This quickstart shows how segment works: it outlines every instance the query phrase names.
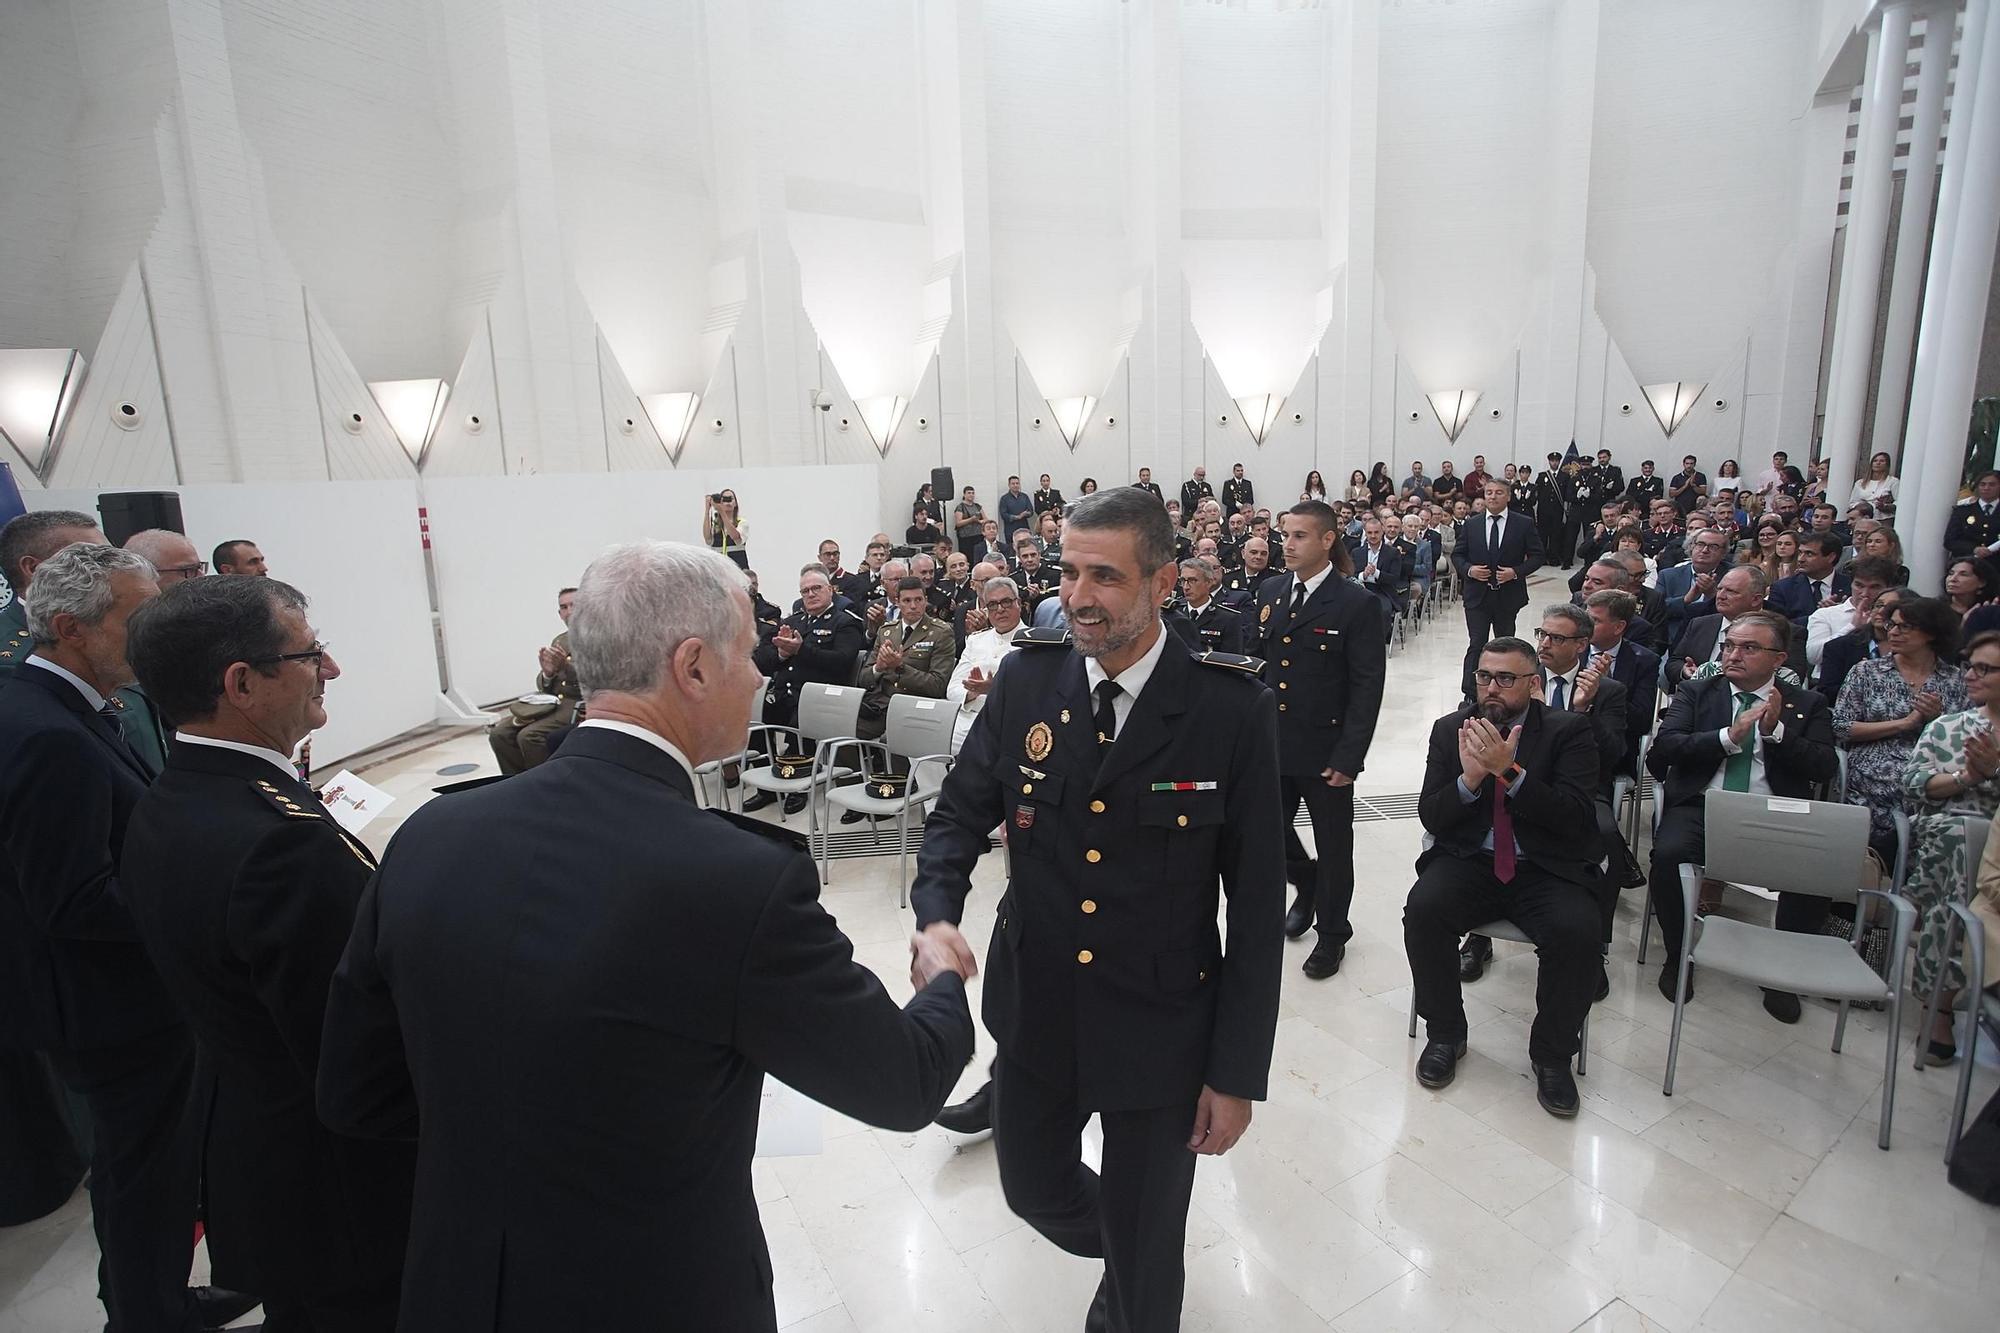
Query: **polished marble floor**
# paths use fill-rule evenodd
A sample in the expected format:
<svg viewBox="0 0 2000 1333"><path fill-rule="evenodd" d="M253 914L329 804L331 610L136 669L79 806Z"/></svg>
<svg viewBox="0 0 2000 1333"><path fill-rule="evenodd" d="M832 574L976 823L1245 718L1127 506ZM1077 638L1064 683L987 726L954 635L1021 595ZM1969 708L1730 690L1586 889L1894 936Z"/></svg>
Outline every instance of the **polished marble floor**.
<svg viewBox="0 0 2000 1333"><path fill-rule="evenodd" d="M1534 958L1525 947L1499 944L1494 969L1467 990L1471 1050L1451 1088L1433 1094L1414 1083L1400 912L1421 830L1413 818L1358 824L1356 937L1339 976L1314 984L1296 971L1306 945L1289 946L1271 1092L1239 1148L1200 1165L1188 1225L1186 1330L1381 1331L1756 1330L1990 1330L2000 1321L2000 1215L1947 1186L1940 1158L1953 1071L1900 1072L1891 1151L1876 1148L1884 1014L1856 1014L1842 1055L1830 1053L1833 1009L1812 1003L1796 1027L1768 1019L1753 988L1705 976L1688 1015L1675 1097L1659 1093L1672 1010L1634 959L1642 893L1628 892L1618 918L1609 997L1595 1008L1582 1114L1564 1123L1541 1112L1528 1079L1527 1025L1533 1014ZM1077 1330L1096 1279L1095 1267L1056 1251L1006 1210L988 1143L932 1128L913 1134L874 1130L828 1111L820 1154L758 1161L754 1176L775 1266L779 1322L798 1333ZM0 1234L0 1333L78 1333L97 1328L88 1210L80 1198L50 1219ZM1361 796L1417 791L1429 723L1452 705L1464 632L1448 615L1398 652ZM908 913L897 908L894 856L835 860L824 901L892 995L906 998ZM453 762L491 760L476 734L454 738L364 774L400 799L366 835L378 847ZM1000 882L997 856L978 871L967 931L983 951ZM984 1036L960 1093L977 1086L991 1045ZM1989 1067L1975 1080L1975 1107L2000 1084Z"/></svg>

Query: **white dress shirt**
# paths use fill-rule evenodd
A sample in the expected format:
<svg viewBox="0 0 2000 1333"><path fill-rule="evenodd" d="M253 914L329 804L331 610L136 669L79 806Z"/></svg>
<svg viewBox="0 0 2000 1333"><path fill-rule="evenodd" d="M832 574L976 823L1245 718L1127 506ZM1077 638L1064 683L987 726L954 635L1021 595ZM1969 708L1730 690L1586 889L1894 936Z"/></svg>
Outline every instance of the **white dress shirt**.
<svg viewBox="0 0 2000 1333"><path fill-rule="evenodd" d="M75 688L94 712L101 712L107 701L97 690L72 672L37 653L32 653L22 665L38 667L61 678Z"/></svg>
<svg viewBox="0 0 2000 1333"><path fill-rule="evenodd" d="M269 763L293 781L299 781L297 769L289 757L271 748L223 739L194 735L184 731L177 730L174 735L174 743L209 747L232 751L260 758Z"/></svg>
<svg viewBox="0 0 2000 1333"><path fill-rule="evenodd" d="M1300 580L1296 573L1290 574L1291 581L1286 587L1281 611L1287 614L1296 597L1296 588L1302 581L1306 590L1306 600L1310 601L1331 572L1333 566L1329 563L1310 579Z"/></svg>
<svg viewBox="0 0 2000 1333"><path fill-rule="evenodd" d="M1807 623L1807 657L1810 665L1817 667L1826 644L1854 628L1855 603L1851 597L1846 601L1816 610L1809 615Z"/></svg>
<svg viewBox="0 0 2000 1333"><path fill-rule="evenodd" d="M1097 686L1107 679L1115 679L1122 689L1113 702L1116 733L1122 732L1137 699L1157 667L1166 645L1169 632L1161 621L1155 642L1146 654L1116 677L1109 676L1097 657L1085 658L1087 682L1093 696L1091 707L1096 707L1094 695Z"/></svg>
<svg viewBox="0 0 2000 1333"><path fill-rule="evenodd" d="M1765 768L1765 744L1781 742L1785 739L1784 724L1781 720L1767 738L1760 729L1753 727L1744 742L1752 749L1751 769L1748 781L1748 792L1760 795L1772 795ZM1752 692L1758 701L1749 707L1759 706L1777 690L1775 678ZM1731 743L1728 726L1724 726L1718 733L1725 754L1733 756L1745 747ZM1728 764L1726 760L1716 771L1708 785L1708 790L1721 789L1726 781ZM1734 718L1737 688L1731 683L1729 694L1732 716Z"/></svg>

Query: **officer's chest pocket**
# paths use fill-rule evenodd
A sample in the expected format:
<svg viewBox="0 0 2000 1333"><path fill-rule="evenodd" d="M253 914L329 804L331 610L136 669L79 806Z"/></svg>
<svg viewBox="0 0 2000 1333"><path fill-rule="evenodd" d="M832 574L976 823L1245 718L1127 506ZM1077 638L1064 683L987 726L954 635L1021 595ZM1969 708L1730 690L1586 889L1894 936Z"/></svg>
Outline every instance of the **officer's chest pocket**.
<svg viewBox="0 0 2000 1333"><path fill-rule="evenodd" d="M1021 766L1009 766L1000 773L1001 790L1006 798L1008 813L1005 827L1009 856L1045 860L1054 860L1065 780L1062 775L1027 769Z"/></svg>
<svg viewBox="0 0 2000 1333"><path fill-rule="evenodd" d="M1214 790L1154 791L1140 793L1136 818L1154 856L1158 857L1156 874L1170 880L1197 879L1214 874L1213 849L1225 818L1224 795L1217 783Z"/></svg>

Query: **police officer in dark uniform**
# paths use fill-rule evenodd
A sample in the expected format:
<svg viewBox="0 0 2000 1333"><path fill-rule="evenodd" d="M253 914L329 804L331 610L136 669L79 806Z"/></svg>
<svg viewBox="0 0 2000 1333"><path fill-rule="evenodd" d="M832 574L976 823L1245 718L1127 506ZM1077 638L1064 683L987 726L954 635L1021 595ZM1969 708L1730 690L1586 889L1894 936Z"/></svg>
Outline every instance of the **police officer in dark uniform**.
<svg viewBox="0 0 2000 1333"><path fill-rule="evenodd" d="M1246 634L1241 610L1217 599L1215 594L1221 582L1221 570L1211 558L1197 557L1179 563L1183 594L1166 622L1183 640L1191 651L1242 654Z"/></svg>
<svg viewBox="0 0 2000 1333"><path fill-rule="evenodd" d="M1264 1097L1277 1013L1283 898L1273 701L1246 658L1193 657L1161 626L1157 609L1174 588L1170 529L1163 508L1128 487L1079 500L1066 535L1063 595L1075 636L1023 630L1003 663L927 824L912 896L919 930L971 958L958 926L973 869L996 822L1007 824L1012 868L987 960L983 1015L998 1044L991 1099L1000 1181L1010 1206L1058 1248L1106 1263L1087 1327L1152 1331L1179 1327L1186 1213L1197 1155L1224 1153L1248 1126L1252 1102ZM1096 1112L1104 1134L1101 1177L1080 1162L1082 1126ZM1227 953L1217 932L1218 886L1226 896Z"/></svg>
<svg viewBox="0 0 2000 1333"><path fill-rule="evenodd" d="M326 719L322 692L341 672L318 645L300 593L277 580L224 578L178 584L131 618L127 650L149 696L180 722L165 770L134 808L123 846L119 887L170 995L196 1032L211 1085L201 1127L206 1231L215 1273L262 1297L269 1327L390 1333L394 1328L416 1167L415 1142L364 1142L331 1133L314 1113L314 1082L329 986L376 862L290 769L290 751Z"/></svg>
<svg viewBox="0 0 2000 1333"><path fill-rule="evenodd" d="M1253 603L1259 589L1265 581L1281 572L1270 568L1271 550L1270 542L1261 537L1249 537L1242 544L1242 566L1225 576L1218 596L1241 609Z"/></svg>
<svg viewBox="0 0 2000 1333"><path fill-rule="evenodd" d="M799 572L800 611L787 618L769 639L760 642L752 658L767 680L763 721L774 725L796 726L798 700L805 683L848 685L854 682L858 657L869 641L865 622L851 609L834 607L834 590L823 566L809 564ZM763 808L777 799L774 793L759 791L744 799L745 812ZM783 811L788 815L802 811L806 804L806 793L787 794Z"/></svg>
<svg viewBox="0 0 2000 1333"><path fill-rule="evenodd" d="M1063 514L1066 504L1063 496L1059 489L1052 487L1050 474L1041 474L1038 488L1033 493L1032 498L1034 510L1037 515L1053 512L1059 516Z"/></svg>
<svg viewBox="0 0 2000 1333"><path fill-rule="evenodd" d="M1319 980L1338 972L1352 929L1348 916L1353 894L1353 782L1360 774L1376 723L1386 672L1385 614L1381 600L1351 580L1353 561L1338 531L1336 513L1323 502L1304 501L1283 517L1286 576L1267 580L1256 596L1257 654L1265 660L1264 678L1277 694L1281 812L1288 835L1288 875L1299 891L1284 923L1287 935L1296 939L1317 921L1319 938L1302 967L1307 976ZM1317 866L1311 870L1290 825L1302 799L1313 827Z"/></svg>
<svg viewBox="0 0 2000 1333"><path fill-rule="evenodd" d="M1954 507L1949 518L1944 539L1945 550L1952 558L1993 554L1991 548L2000 543L2000 473L1990 471L1980 474L1975 483L1973 498Z"/></svg>

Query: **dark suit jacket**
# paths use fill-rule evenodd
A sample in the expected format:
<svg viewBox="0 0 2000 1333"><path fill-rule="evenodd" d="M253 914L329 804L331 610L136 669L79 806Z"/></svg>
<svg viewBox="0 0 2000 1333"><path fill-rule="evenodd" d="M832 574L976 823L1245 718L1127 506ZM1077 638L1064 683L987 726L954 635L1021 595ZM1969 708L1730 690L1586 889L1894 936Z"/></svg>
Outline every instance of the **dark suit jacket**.
<svg viewBox="0 0 2000 1333"><path fill-rule="evenodd" d="M1624 686L1627 698L1627 733L1625 753L1619 767L1620 774L1633 775L1639 739L1650 732L1658 720L1659 660L1657 654L1628 638L1616 649L1611 668L1612 678Z"/></svg>
<svg viewBox="0 0 2000 1333"><path fill-rule="evenodd" d="M1677 689L1685 678L1684 663L1691 658L1698 666L1709 661L1715 654L1718 639L1723 631L1723 617L1718 613L1711 613L1689 621L1668 662L1665 683L1668 689ZM1803 681L1809 679L1810 668L1805 651L1806 635L1795 627L1785 664Z"/></svg>
<svg viewBox="0 0 2000 1333"><path fill-rule="evenodd" d="M1278 773L1287 776L1316 778L1327 768L1357 778L1362 771L1379 714L1386 672L1383 602L1358 584L1330 571L1295 619L1289 612L1293 581L1289 573L1267 578L1257 593L1253 611L1254 655L1264 660L1263 679L1278 696Z"/></svg>
<svg viewBox="0 0 2000 1333"><path fill-rule="evenodd" d="M1676 642L1685 626L1692 619L1715 612L1713 592L1703 598L1689 599L1688 594L1696 574L1691 563L1681 563L1659 571L1656 590L1661 596L1668 616L1666 627L1670 644ZM1717 583L1731 566L1726 560L1712 572Z"/></svg>
<svg viewBox="0 0 2000 1333"><path fill-rule="evenodd" d="M1801 571L1776 581L1767 591L1765 603L1768 608L1778 611L1792 621L1805 621L1821 604L1813 595L1811 579ZM1851 579L1847 573L1837 572L1825 581L1829 593L1837 599L1845 599L1851 590Z"/></svg>
<svg viewBox="0 0 2000 1333"><path fill-rule="evenodd" d="M1522 859L1556 876L1589 888L1596 885L1600 858L1594 805L1598 784L1598 739L1588 715L1554 711L1530 700L1516 757L1527 776L1508 802ZM1464 708L1439 719L1432 728L1418 817L1436 843L1417 860L1419 870L1440 854L1491 861L1480 845L1493 826L1493 778L1484 779L1471 803L1462 801L1456 786L1462 772L1457 745L1458 729L1472 710Z"/></svg>
<svg viewBox="0 0 2000 1333"><path fill-rule="evenodd" d="M1476 513L1466 519L1463 535L1450 556L1461 579L1466 606L1481 606L1491 597L1499 607L1519 609L1529 602L1528 577L1543 565L1545 557L1534 523L1511 511L1507 513L1499 551L1488 549L1488 516ZM1503 585L1475 582L1467 576L1468 567L1484 565L1496 570L1502 566L1514 569L1520 577Z"/></svg>
<svg viewBox="0 0 2000 1333"><path fill-rule="evenodd" d="M125 839L120 882L142 936L180 1010L189 1018L215 1085L203 1136L205 1218L211 1255L231 1284L272 1299L394 1284L402 1270L416 1161L414 1144L365 1142L331 1133L317 1120L314 1092L328 989L375 861L358 839L344 833L309 789L256 756L180 742L161 776L136 805Z"/></svg>
<svg viewBox="0 0 2000 1333"><path fill-rule="evenodd" d="M1171 640L1100 764L1084 660L1045 631L1005 657L928 821L911 898L918 926L961 919L970 874L997 823L1007 823L1011 871L984 972L984 1019L1002 1050L1059 1087L1074 1087L1080 1108L1102 1110L1191 1106L1203 1084L1237 1097L1264 1098L1275 1030L1283 948L1283 846L1271 694L1243 670L1199 663ZM1226 897L1227 953L1217 932L1218 886Z"/></svg>
<svg viewBox="0 0 2000 1333"><path fill-rule="evenodd" d="M27 991L28 1011L9 1017L8 1028L25 1044L52 1051L90 1050L122 1044L182 1023L144 947L120 891L117 870L127 823L151 776L126 746L115 723L94 712L69 682L37 667L22 666L0 686L0 907L0 951Z"/></svg>
<svg viewBox="0 0 2000 1333"><path fill-rule="evenodd" d="M1377 556L1377 576L1374 582L1360 581L1367 562L1366 541L1349 543L1349 551L1354 564L1356 578L1364 589L1383 599L1398 613L1404 610L1408 601L1408 589L1413 576L1410 557L1399 545L1385 541Z"/></svg>
<svg viewBox="0 0 2000 1333"><path fill-rule="evenodd" d="M1700 803L1709 784L1728 757L1718 734L1731 724L1735 712L1734 687L1721 676L1681 685L1648 751L1647 770L1662 783L1665 805ZM1809 799L1814 784L1831 780L1838 769L1829 709L1818 693L1781 684L1776 685L1785 702L1784 739L1765 744L1765 776L1775 796Z"/></svg>
<svg viewBox="0 0 2000 1333"><path fill-rule="evenodd" d="M1822 650L1815 690L1830 706L1836 704L1846 677L1856 665L1869 658L1873 637L1868 629L1847 632L1827 642Z"/></svg>
<svg viewBox="0 0 2000 1333"><path fill-rule="evenodd" d="M1587 707L1580 711L1570 708L1571 713L1590 719L1598 751L1598 779L1596 793L1608 799L1613 781L1625 756L1629 724L1629 696L1623 684L1617 681L1615 673L1600 680L1596 692ZM1545 700L1547 696L1547 674L1544 670Z"/></svg>
<svg viewBox="0 0 2000 1333"><path fill-rule="evenodd" d="M1180 637L1191 652L1215 651L1242 655L1246 650L1246 627L1241 609L1213 598L1197 613L1190 607L1167 619L1167 623Z"/></svg>
<svg viewBox="0 0 2000 1333"><path fill-rule="evenodd" d="M1956 505L1949 516L1943 544L1948 555L1956 557L1972 554L2000 539L2000 506L1996 506L1994 516L1985 515L1977 499Z"/></svg>
<svg viewBox="0 0 2000 1333"><path fill-rule="evenodd" d="M364 897L328 1003L317 1094L321 1118L340 1133L422 1137L399 1326L436 1332L592 1328L772 1329L771 1270L749 1175L764 1072L852 1117L913 1132L932 1120L972 1052L973 1027L958 978L941 976L899 1011L818 902L818 875L793 834L696 808L686 770L644 739L582 725L548 762L522 775L425 805L398 832Z"/></svg>

